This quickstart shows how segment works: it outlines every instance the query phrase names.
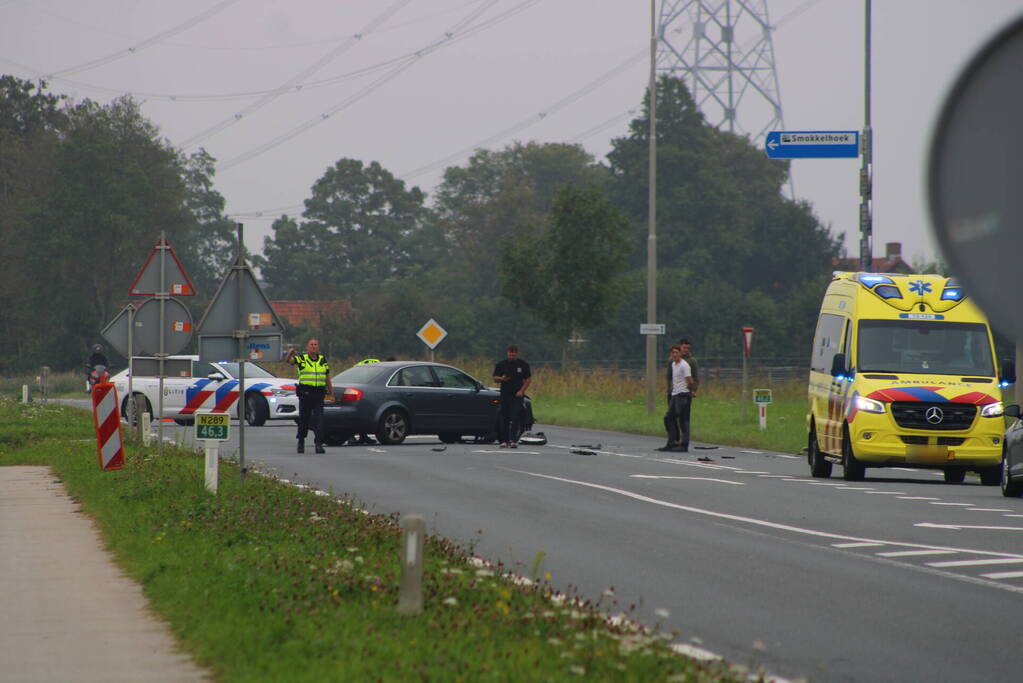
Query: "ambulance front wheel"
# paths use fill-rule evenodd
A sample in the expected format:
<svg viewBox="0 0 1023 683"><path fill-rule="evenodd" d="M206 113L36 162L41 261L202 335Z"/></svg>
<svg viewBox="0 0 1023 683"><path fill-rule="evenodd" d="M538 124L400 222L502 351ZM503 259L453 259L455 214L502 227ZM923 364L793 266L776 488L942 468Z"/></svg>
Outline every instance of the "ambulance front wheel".
<svg viewBox="0 0 1023 683"><path fill-rule="evenodd" d="M808 438L808 446L807 450L809 463L812 476L818 478L827 478L831 476L832 470L832 463L826 459L820 451L816 435L815 427L812 425Z"/></svg>
<svg viewBox="0 0 1023 683"><path fill-rule="evenodd" d="M842 446L842 455L843 479L847 481L862 481L865 477L865 473L866 467L861 463L855 459L848 431L846 428L844 435Z"/></svg>

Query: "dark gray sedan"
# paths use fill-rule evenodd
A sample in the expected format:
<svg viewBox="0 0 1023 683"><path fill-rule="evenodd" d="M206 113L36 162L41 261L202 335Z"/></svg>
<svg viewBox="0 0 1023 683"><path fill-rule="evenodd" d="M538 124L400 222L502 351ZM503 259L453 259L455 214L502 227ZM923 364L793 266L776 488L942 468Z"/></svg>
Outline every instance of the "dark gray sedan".
<svg viewBox="0 0 1023 683"><path fill-rule="evenodd" d="M488 442L496 440L500 395L498 390L490 388L463 371L451 366L437 363L392 361L357 365L342 372L332 378L336 401L325 404L323 418L326 445L342 445L356 434L374 434L381 444L401 444L409 434L436 434L444 443L455 443L465 436ZM531 403L526 397L521 431L531 430L533 422Z"/></svg>
<svg viewBox="0 0 1023 683"><path fill-rule="evenodd" d="M1001 489L1004 496L1009 497L1019 497L1023 492L1023 420L1021 420L1021 407L1017 405L1008 405L1004 411L1004 416L1017 418L1007 429L1005 433L1001 482Z"/></svg>

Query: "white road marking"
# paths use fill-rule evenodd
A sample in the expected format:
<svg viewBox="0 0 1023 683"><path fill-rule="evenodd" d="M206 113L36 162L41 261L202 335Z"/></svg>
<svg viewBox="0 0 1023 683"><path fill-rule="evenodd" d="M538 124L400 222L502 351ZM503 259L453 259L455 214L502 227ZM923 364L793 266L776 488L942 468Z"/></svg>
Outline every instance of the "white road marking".
<svg viewBox="0 0 1023 683"><path fill-rule="evenodd" d="M801 459L804 457L802 456L797 456L778 453L774 453L773 456L776 457L784 458L789 459Z"/></svg>
<svg viewBox="0 0 1023 683"><path fill-rule="evenodd" d="M935 501L940 499L935 497L913 496L902 496L898 499L909 500L926 500Z"/></svg>
<svg viewBox="0 0 1023 683"><path fill-rule="evenodd" d="M741 470L737 470L737 472L745 474L762 475L766 474L770 474L770 472L764 471L757 471Z"/></svg>
<svg viewBox="0 0 1023 683"><path fill-rule="evenodd" d="M816 481L806 480L805 481L808 485L821 486L830 486L834 487L843 486L842 484L830 482L820 482Z"/></svg>
<svg viewBox="0 0 1023 683"><path fill-rule="evenodd" d="M1003 564L1014 564L1023 563L1023 558L1017 557L1003 557L1001 558L992 558L965 560L948 561L927 563L928 566L939 568L977 566Z"/></svg>
<svg viewBox="0 0 1023 683"><path fill-rule="evenodd" d="M719 470L723 469L735 471L740 470L741 468L723 465L703 463L683 460L668 458L651 458L655 461L671 464L677 464L706 469Z"/></svg>
<svg viewBox="0 0 1023 683"><path fill-rule="evenodd" d="M1019 578L1023 577L1023 571L1012 571L1010 572L999 572L984 574L980 576L991 579L1000 579Z"/></svg>
<svg viewBox="0 0 1023 683"><path fill-rule="evenodd" d="M1007 514L1002 516L1005 516L1003 517L1018 518L1023 517L1023 514Z"/></svg>
<svg viewBox="0 0 1023 683"><path fill-rule="evenodd" d="M661 479L692 480L718 482L727 484L738 485L746 485L745 483L713 478L684 476L662 475L654 475L634 474L629 478Z"/></svg>
<svg viewBox="0 0 1023 683"><path fill-rule="evenodd" d="M877 553L875 554L881 557L907 557L932 555L955 554L955 551L947 550L910 550L908 551L898 551Z"/></svg>
<svg viewBox="0 0 1023 683"><path fill-rule="evenodd" d="M904 495L904 492L880 491L865 491L869 494L880 495Z"/></svg>
<svg viewBox="0 0 1023 683"><path fill-rule="evenodd" d="M750 450L741 450L738 452L742 453L751 454L760 454L764 453L762 451Z"/></svg>
<svg viewBox="0 0 1023 683"><path fill-rule="evenodd" d="M759 475L760 477L765 478L776 478L791 479L788 475L766 474L762 475Z"/></svg>
<svg viewBox="0 0 1023 683"><path fill-rule="evenodd" d="M917 549L946 550L981 556L994 556L1000 562L1014 562L1023 563L1023 555L963 548L947 547L858 537L806 528L739 515L730 514L676 503L655 498L623 489L600 484L511 468L501 468L520 474L598 490L622 496L637 501L699 515L799 534L820 539L831 539L842 542L867 543ZM946 572L939 572L943 577L1001 589L1023 595L1023 587L984 580L976 577ZM925 568L910 564L902 566L921 570ZM889 561L878 557L877 561Z"/></svg>
<svg viewBox="0 0 1023 683"><path fill-rule="evenodd" d="M966 509L969 511L975 511L996 512L1012 512L1012 509L1006 509L984 508L975 508L971 507Z"/></svg>
<svg viewBox="0 0 1023 683"><path fill-rule="evenodd" d="M878 542L850 542L848 543L836 543L832 544L833 547L845 549L852 548L884 546L886 543Z"/></svg>
<svg viewBox="0 0 1023 683"><path fill-rule="evenodd" d="M865 491L872 491L876 490L872 487L856 487L844 486L840 489L835 489L838 490Z"/></svg>
<svg viewBox="0 0 1023 683"><path fill-rule="evenodd" d="M919 527L959 530L966 529L989 530L1023 531L1023 527L987 525L959 525L947 524L925 523L917 523L913 525Z"/></svg>
<svg viewBox="0 0 1023 683"><path fill-rule="evenodd" d="M944 506L958 506L967 507L973 504L966 503L946 502L932 502L928 504Z"/></svg>
<svg viewBox="0 0 1023 683"><path fill-rule="evenodd" d="M385 449L375 448L370 447L370 448L365 449L371 452L378 453L384 453L388 452Z"/></svg>

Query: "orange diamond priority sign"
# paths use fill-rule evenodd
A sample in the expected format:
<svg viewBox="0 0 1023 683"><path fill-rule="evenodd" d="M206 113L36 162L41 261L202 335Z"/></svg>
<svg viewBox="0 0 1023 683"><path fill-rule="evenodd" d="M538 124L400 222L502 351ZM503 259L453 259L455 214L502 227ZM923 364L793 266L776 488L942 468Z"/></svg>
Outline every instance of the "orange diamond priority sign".
<svg viewBox="0 0 1023 683"><path fill-rule="evenodd" d="M432 318L417 332L417 336L432 350L447 336L447 331Z"/></svg>

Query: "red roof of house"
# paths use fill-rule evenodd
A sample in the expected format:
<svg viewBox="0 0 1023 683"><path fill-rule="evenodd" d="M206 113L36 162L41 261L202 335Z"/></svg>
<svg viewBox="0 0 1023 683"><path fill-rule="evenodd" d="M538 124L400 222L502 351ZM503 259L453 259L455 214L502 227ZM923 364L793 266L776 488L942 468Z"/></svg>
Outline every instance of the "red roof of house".
<svg viewBox="0 0 1023 683"><path fill-rule="evenodd" d="M324 317L347 317L351 312L351 303L345 300L321 301L313 300L282 300L270 302L276 312L287 325L300 325L307 324L319 327Z"/></svg>

